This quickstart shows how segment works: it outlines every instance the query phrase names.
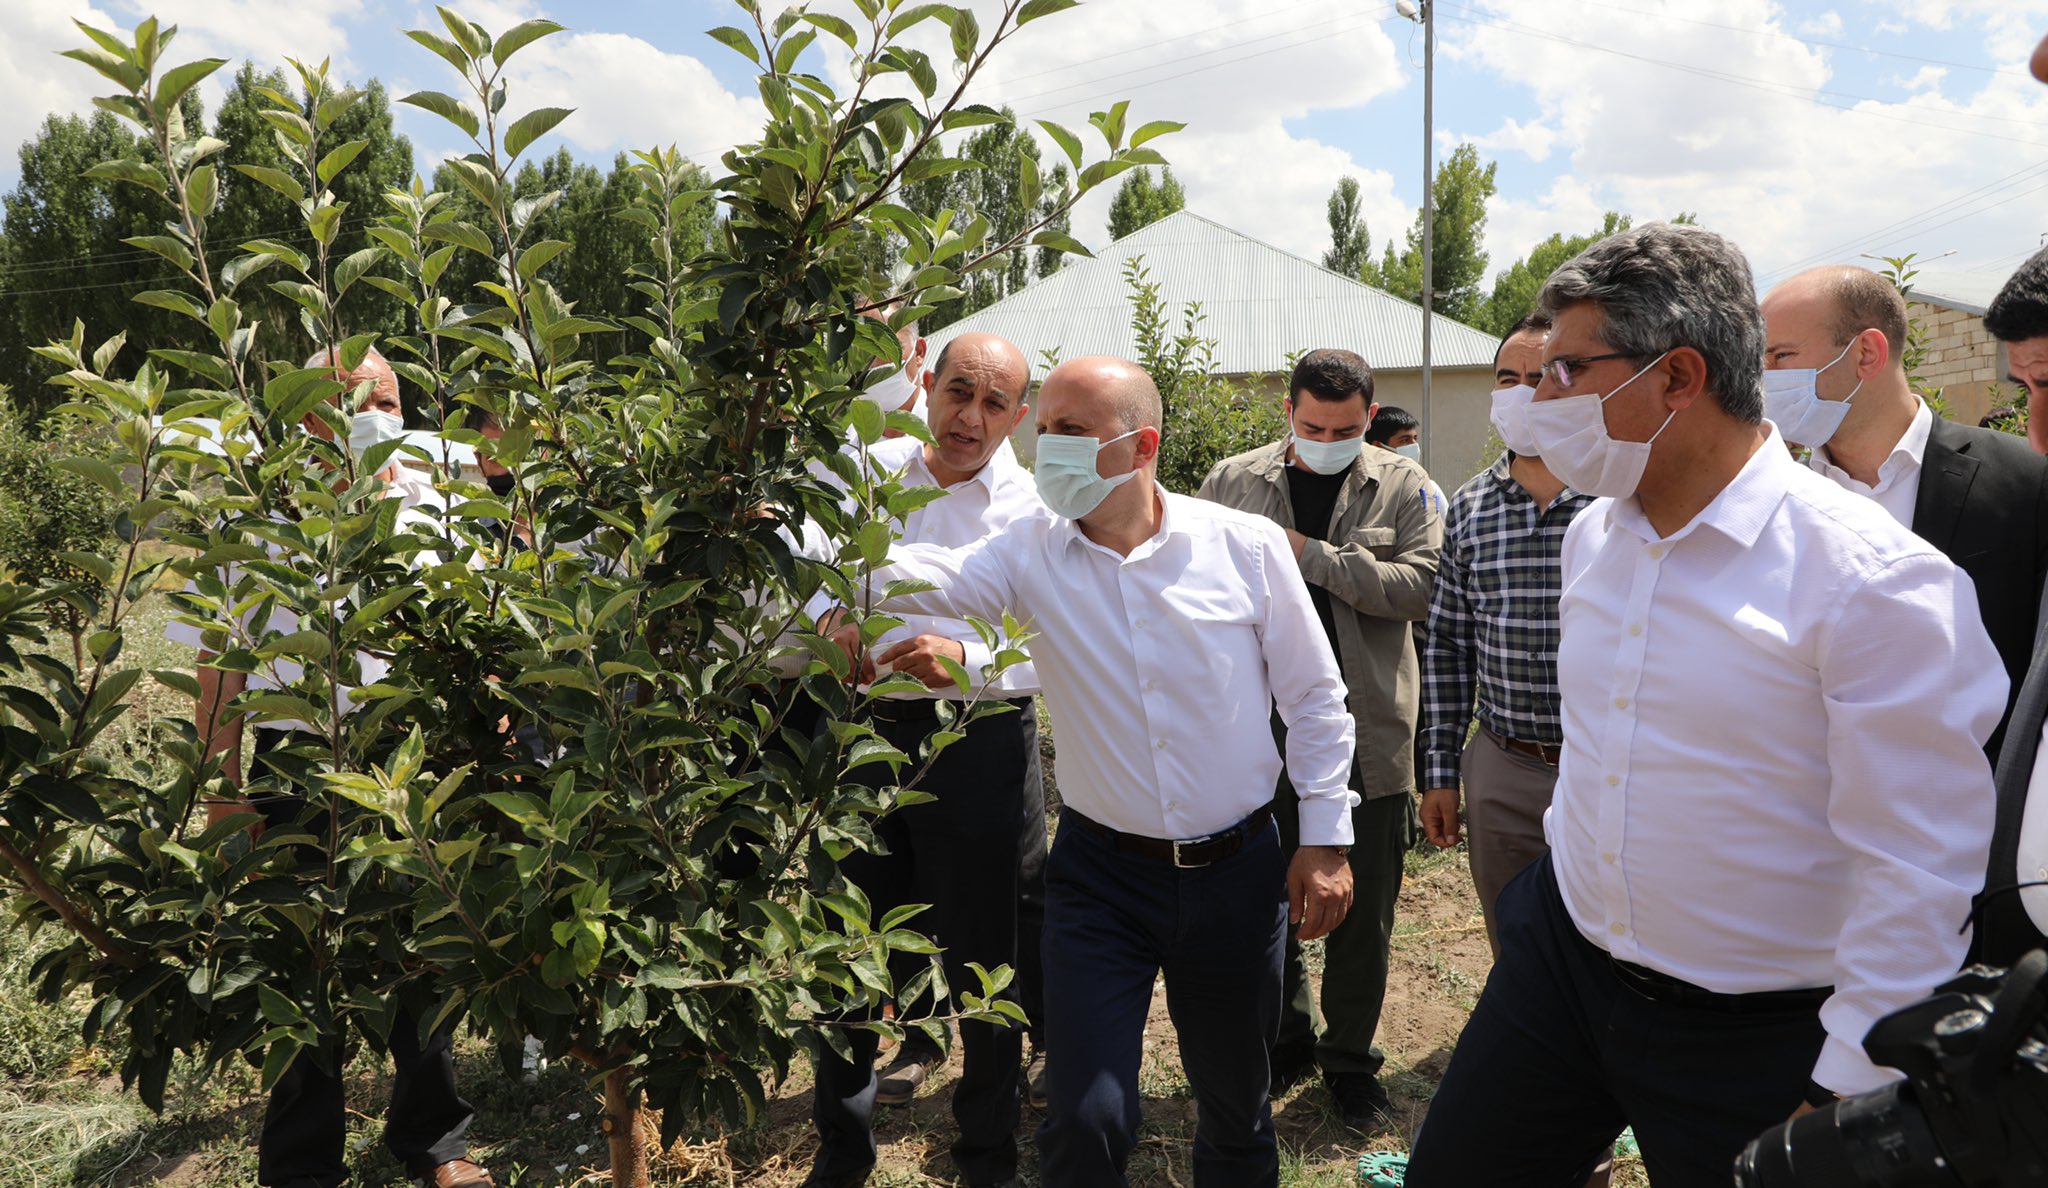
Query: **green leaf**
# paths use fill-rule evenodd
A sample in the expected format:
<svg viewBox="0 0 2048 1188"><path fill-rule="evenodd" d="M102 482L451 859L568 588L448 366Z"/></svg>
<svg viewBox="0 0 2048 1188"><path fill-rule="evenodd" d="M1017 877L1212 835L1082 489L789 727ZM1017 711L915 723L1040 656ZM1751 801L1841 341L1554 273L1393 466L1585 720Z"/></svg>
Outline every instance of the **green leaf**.
<svg viewBox="0 0 2048 1188"><path fill-rule="evenodd" d="M318 208L307 220L308 230L318 242L324 245L332 245L338 232L345 205L337 203Z"/></svg>
<svg viewBox="0 0 2048 1188"><path fill-rule="evenodd" d="M1080 0L1027 0L1019 10L1015 23L1020 27L1036 20L1077 6Z"/></svg>
<svg viewBox="0 0 2048 1188"><path fill-rule="evenodd" d="M303 202L305 198L304 188L298 180L283 171L268 167L243 164L237 164L233 167L238 171L286 197L295 203Z"/></svg>
<svg viewBox="0 0 2048 1188"><path fill-rule="evenodd" d="M1182 122L1167 120L1155 120L1144 124L1133 133L1129 142L1129 147L1134 149L1157 137L1183 130L1186 125Z"/></svg>
<svg viewBox="0 0 2048 1188"><path fill-rule="evenodd" d="M209 58L195 61L175 67L163 74L158 82L154 102L156 109L166 112L174 108L188 91L227 62L226 58Z"/></svg>
<svg viewBox="0 0 2048 1188"><path fill-rule="evenodd" d="M746 57L751 62L758 67L762 65L758 49L745 31L729 26L721 26L707 31L707 35Z"/></svg>
<svg viewBox="0 0 2048 1188"><path fill-rule="evenodd" d="M815 27L830 33L845 43L848 48L857 52L859 47L858 36L854 28L848 21L830 14L805 12L802 18Z"/></svg>
<svg viewBox="0 0 2048 1188"><path fill-rule="evenodd" d="M317 175L322 185L330 185L335 177L353 161L371 143L366 139L358 139L343 144L324 156L317 166Z"/></svg>
<svg viewBox="0 0 2048 1188"><path fill-rule="evenodd" d="M278 1027L296 1027L304 1022L304 1017L298 1006L268 983L259 983L257 987L259 1007L265 1020Z"/></svg>
<svg viewBox="0 0 2048 1188"><path fill-rule="evenodd" d="M888 37L892 40L896 39L906 30L930 18L950 19L955 10L951 5L936 3L926 3L900 9L891 20L887 28Z"/></svg>
<svg viewBox="0 0 2048 1188"><path fill-rule="evenodd" d="M1059 124L1045 120L1038 120L1039 126L1062 150L1077 170L1082 167L1083 156L1081 143L1079 138Z"/></svg>
<svg viewBox="0 0 2048 1188"><path fill-rule="evenodd" d="M492 50L493 61L500 67L518 50L541 38L563 30L565 26L547 19L532 19L516 25L499 35Z"/></svg>
<svg viewBox="0 0 2048 1188"><path fill-rule="evenodd" d="M155 254L172 263L182 270L190 271L194 263L194 257L188 245L180 239L166 235L124 237L123 243Z"/></svg>
<svg viewBox="0 0 2048 1188"><path fill-rule="evenodd" d="M495 246L487 235L480 229L471 224L453 220L428 224L421 232L423 238L454 244L486 257L495 258L497 254Z"/></svg>
<svg viewBox="0 0 2048 1188"><path fill-rule="evenodd" d="M1092 113L1088 121L1099 130L1112 150L1123 148L1122 141L1126 115L1129 104L1128 99L1115 103L1108 111Z"/></svg>
<svg viewBox="0 0 2048 1188"><path fill-rule="evenodd" d="M490 49L490 42L487 34L477 25L444 6L437 5L436 9L446 27L459 45L474 59L481 59Z"/></svg>
<svg viewBox="0 0 2048 1188"><path fill-rule="evenodd" d="M538 271L572 245L566 241L554 239L544 239L527 246L520 252L518 268L522 278L531 281Z"/></svg>
<svg viewBox="0 0 2048 1188"><path fill-rule="evenodd" d="M504 133L504 148L507 156L516 158L530 145L572 113L574 109L562 108L539 108L528 113L513 123Z"/></svg>
<svg viewBox="0 0 2048 1188"><path fill-rule="evenodd" d="M482 123L476 113L466 105L453 97L444 93L432 91L420 91L401 98L399 102L418 107L438 115L465 132L469 137L476 138Z"/></svg>
<svg viewBox="0 0 2048 1188"><path fill-rule="evenodd" d="M86 477L114 495L125 498L129 493L125 488L118 471L104 460L88 456L59 457L54 463L58 468Z"/></svg>
<svg viewBox="0 0 2048 1188"><path fill-rule="evenodd" d="M778 46L775 58L775 70L779 73L786 74L791 72L803 50L809 46L816 38L816 31L804 30L785 38Z"/></svg>
<svg viewBox="0 0 2048 1188"><path fill-rule="evenodd" d="M183 314L204 324L206 311L189 295L173 290L150 290L136 295L132 298L134 302Z"/></svg>
<svg viewBox="0 0 2048 1188"><path fill-rule="evenodd" d="M966 7L961 7L952 15L951 42L955 57L963 63L971 61L979 44L979 25L974 13Z"/></svg>
<svg viewBox="0 0 2048 1188"><path fill-rule="evenodd" d="M103 162L84 170L84 177L116 181L140 186L160 196L168 197L168 184L163 174L153 166L134 160L123 159Z"/></svg>
<svg viewBox="0 0 2048 1188"><path fill-rule="evenodd" d="M969 158L920 156L909 163L903 171L902 179L907 184L964 171L978 170L986 167L983 162Z"/></svg>
<svg viewBox="0 0 2048 1188"><path fill-rule="evenodd" d="M186 196L188 207L196 217L202 220L213 212L218 196L218 190L215 165L205 164L197 167L188 174L186 184Z"/></svg>
<svg viewBox="0 0 2048 1188"><path fill-rule="evenodd" d="M467 73L470 63L468 55L455 43L430 32L422 30L409 30L405 33L409 38L443 58L460 73Z"/></svg>
<svg viewBox="0 0 2048 1188"><path fill-rule="evenodd" d="M1049 247L1061 252L1091 259L1092 253L1079 241L1064 233L1051 230L1044 230L1035 235L1031 241L1034 246Z"/></svg>
<svg viewBox="0 0 2048 1188"><path fill-rule="evenodd" d="M147 78L142 70L129 61L98 48L78 48L62 51L61 55L86 64L127 91L139 91L143 86Z"/></svg>
<svg viewBox="0 0 2048 1188"><path fill-rule="evenodd" d="M244 251L280 260L302 274L309 270L311 262L307 256L296 248L279 240L261 239L244 242L240 246ZM244 278L257 270L251 268Z"/></svg>

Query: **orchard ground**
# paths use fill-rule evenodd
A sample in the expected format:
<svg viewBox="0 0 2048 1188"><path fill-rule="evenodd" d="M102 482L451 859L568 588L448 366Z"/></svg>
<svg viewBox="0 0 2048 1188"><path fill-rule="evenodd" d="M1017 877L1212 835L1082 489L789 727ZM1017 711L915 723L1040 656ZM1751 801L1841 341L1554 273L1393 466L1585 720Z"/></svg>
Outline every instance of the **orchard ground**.
<svg viewBox="0 0 2048 1188"><path fill-rule="evenodd" d="M112 1057L77 1043L83 1002L50 1008L35 1001L27 981L32 960L53 938L0 933L0 1188L54 1188L59 1185L237 1188L254 1182L253 1140L263 1107L254 1069L237 1068L204 1083L175 1074L165 1114L156 1119L120 1087ZM1276 1103L1284 1187L1321 1188L1357 1184L1356 1159L1364 1151L1406 1149L1487 975L1490 959L1463 851L1409 853L1398 909L1391 978L1380 1035L1397 1126L1365 1138L1345 1132L1319 1082L1306 1082ZM470 1134L475 1151L507 1185L551 1186L608 1183L599 1093L572 1067L551 1067L523 1077L516 1055L466 1036L458 1045L459 1082L479 1112ZM660 1154L656 1183L794 1188L804 1179L814 1147L809 1124L810 1077L800 1062L758 1125L721 1138L707 1133ZM1161 993L1155 993L1141 1073L1146 1123L1128 1177L1136 1188L1188 1188L1195 1109ZM872 1188L952 1184L950 1094L958 1068L958 1053L910 1105L878 1111L879 1162ZM381 1147L381 1116L389 1097L389 1063L363 1052L350 1069L350 1156L359 1188L395 1188L410 1181ZM145 680L134 694L146 702L106 744L145 762L152 749L145 724L156 716L190 713L182 698ZM130 662L152 668L190 666L191 657L160 638L164 606L153 599L131 631ZM1021 1133L1023 1185L1040 1185L1030 1131L1040 1116L1027 1108ZM1624 1159L1616 1183L1643 1185L1639 1167ZM1308 946L1311 975L1320 980L1321 945Z"/></svg>

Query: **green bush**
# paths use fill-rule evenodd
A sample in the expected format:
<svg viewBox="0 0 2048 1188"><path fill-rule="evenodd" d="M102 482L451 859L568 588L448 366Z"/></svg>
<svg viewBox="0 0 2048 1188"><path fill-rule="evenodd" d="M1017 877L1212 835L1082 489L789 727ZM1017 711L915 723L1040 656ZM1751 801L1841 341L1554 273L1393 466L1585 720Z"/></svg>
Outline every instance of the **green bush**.
<svg viewBox="0 0 2048 1188"><path fill-rule="evenodd" d="M1123 274L1133 302L1133 329L1138 358L1159 387L1162 403L1162 436L1157 471L1159 480L1171 491L1193 494L1216 462L1275 440L1286 428L1278 397L1266 393L1263 375L1228 379L1214 375L1215 340L1199 333L1206 316L1198 302L1190 302L1181 310L1179 331L1174 330L1157 282L1151 281L1141 255L1127 260Z"/></svg>
<svg viewBox="0 0 2048 1188"><path fill-rule="evenodd" d="M57 463L65 453L93 456L104 452L103 443L63 417L47 417L40 426L31 426L4 392L0 392L0 573L20 584L78 583L86 594L97 599L102 590L98 577L75 557L81 553L103 558L113 551L116 501L106 489ZM78 611L67 604L52 609L59 624L69 630L83 624Z"/></svg>

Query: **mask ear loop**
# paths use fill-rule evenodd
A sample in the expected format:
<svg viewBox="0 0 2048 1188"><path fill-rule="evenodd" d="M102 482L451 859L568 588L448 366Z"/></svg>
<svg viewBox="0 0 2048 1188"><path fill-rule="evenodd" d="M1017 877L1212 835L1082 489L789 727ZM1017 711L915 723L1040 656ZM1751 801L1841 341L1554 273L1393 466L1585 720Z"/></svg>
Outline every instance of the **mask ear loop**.
<svg viewBox="0 0 2048 1188"><path fill-rule="evenodd" d="M1649 371L1669 355L1671 349L1667 349L1643 368L1605 395L1600 398L1603 404ZM1647 446L1653 444L1675 418L1677 410L1673 409L1651 438L1642 443Z"/></svg>
<svg viewBox="0 0 2048 1188"><path fill-rule="evenodd" d="M1816 376L1841 362L1855 345L1856 340L1853 336L1849 343L1845 344L1840 353L1828 364L1815 370ZM1858 378L1855 388L1840 402L1846 404L1851 403L1864 385L1865 380Z"/></svg>

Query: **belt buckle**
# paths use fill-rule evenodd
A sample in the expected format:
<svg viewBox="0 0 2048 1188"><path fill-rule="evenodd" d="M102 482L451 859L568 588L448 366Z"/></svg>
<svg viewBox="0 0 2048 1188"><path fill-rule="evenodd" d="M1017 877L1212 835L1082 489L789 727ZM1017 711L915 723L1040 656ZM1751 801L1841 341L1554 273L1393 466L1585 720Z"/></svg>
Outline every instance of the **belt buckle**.
<svg viewBox="0 0 2048 1188"><path fill-rule="evenodd" d="M1216 840L1217 835L1210 835L1203 837L1184 841L1178 840L1172 841L1172 865L1178 869L1199 869L1211 864L1213 860L1198 862L1183 862L1182 857L1182 848L1204 845Z"/></svg>

